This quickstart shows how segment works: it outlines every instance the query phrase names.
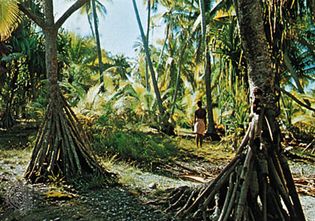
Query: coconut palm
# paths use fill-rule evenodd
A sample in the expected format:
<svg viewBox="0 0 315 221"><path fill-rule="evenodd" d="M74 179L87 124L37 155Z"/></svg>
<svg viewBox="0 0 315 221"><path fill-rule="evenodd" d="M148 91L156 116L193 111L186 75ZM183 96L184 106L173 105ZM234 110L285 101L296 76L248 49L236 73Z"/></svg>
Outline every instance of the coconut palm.
<svg viewBox="0 0 315 221"><path fill-rule="evenodd" d="M149 0L144 2L147 2L147 21L146 38L149 46L149 38L151 21L151 2L154 4L154 1L152 2L152 0ZM146 67L145 71L146 69L145 75L146 83L146 87L147 91L150 91L149 81L149 77L148 62L146 62Z"/></svg>
<svg viewBox="0 0 315 221"><path fill-rule="evenodd" d="M208 47L206 51L209 53L210 49L208 46L209 39L217 37L212 32L209 26L206 35L207 42L205 44L200 37L200 29L202 18L197 1L178 1L174 2L168 1L159 1L168 10L164 13L163 18L168 27L166 32L168 35L166 47L162 47L168 49L168 57L174 61L170 64L176 64L175 70L177 69L173 75L176 83L172 84L173 90L173 96L171 110L171 115L173 114L176 106L179 85L181 84L180 79L185 77L181 74L187 74L186 78L191 82L195 89L198 84L194 81L200 77L194 75L200 71L200 60L202 53L201 49L203 44ZM219 10L225 7L230 7L229 1L221 1L214 7L212 7L213 1L206 1L205 5L207 16L207 21L212 21ZM187 59L186 49L189 50L195 50L195 55L194 62L196 66L195 70L192 70L188 73L183 72L183 65L192 60ZM207 130L211 133L214 133L214 124L213 120L212 107L210 107L209 114L210 122L208 126L213 129ZM202 85L206 86L206 94L208 94L210 87L209 75L204 75L204 82ZM210 73L211 69L208 62L206 70ZM204 90L201 86L198 90ZM172 40L176 38L176 41ZM207 83L207 87L205 83Z"/></svg>
<svg viewBox="0 0 315 221"><path fill-rule="evenodd" d="M141 22L137 6L135 0L132 0L137 20L138 26L139 26L140 32L144 47L146 55L146 58L150 69L151 77L153 84L155 94L157 98L158 105L160 114L163 115L164 115L165 111L163 105L162 106L162 101L156 78L156 76L153 65L151 59L148 44L148 42L144 33L143 27Z"/></svg>
<svg viewBox="0 0 315 221"><path fill-rule="evenodd" d="M165 109L162 103L161 95L159 90L155 72L151 58L150 51L149 52L148 42L146 38L140 18L137 6L135 0L132 0L133 5L136 16L137 22L140 30L141 38L143 43L146 56L146 61L148 62L149 68L151 75L152 82L157 102L160 116L161 128L161 130L167 133L168 134L174 134L174 126L168 122L170 116L165 111Z"/></svg>
<svg viewBox="0 0 315 221"><path fill-rule="evenodd" d="M212 134L216 133L215 132L214 124L213 111L212 105L211 86L211 61L206 33L206 29L205 8L205 1L203 0L199 0L199 4L201 17L201 25L202 41L204 49L204 56L205 62L204 66L205 76L206 95L207 105L208 125L207 133Z"/></svg>
<svg viewBox="0 0 315 221"><path fill-rule="evenodd" d="M300 93L304 94L305 92L304 88L306 88L310 82L315 80L314 76L315 72L315 46L314 41L315 37L315 27L313 23L305 22L304 21L304 25L301 21L295 24L296 28L291 28L291 33L286 40L286 48L283 54L283 59L286 69L284 73L283 80L282 82L287 82Z"/></svg>
<svg viewBox="0 0 315 221"><path fill-rule="evenodd" d="M95 53L95 40L90 37L82 37L78 36L73 33L66 33L66 37L69 42L66 49L67 52L63 60L65 67L62 72L63 76L63 81L60 83L67 99L71 105L71 106L75 106L85 94L89 87L96 84L98 78L97 73L98 68L95 64L97 59L97 55Z"/></svg>
<svg viewBox="0 0 315 221"><path fill-rule="evenodd" d="M97 53L98 59L99 71L100 75L101 91L104 91L103 72L104 70L102 58L102 51L100 43L100 39L98 27L99 23L99 18L98 14L105 16L107 12L106 8L105 7L100 1L96 0L91 0L91 1L87 3L82 7L81 12L86 12L92 33L92 34L95 38L96 42Z"/></svg>
<svg viewBox="0 0 315 221"><path fill-rule="evenodd" d="M193 50L195 47L187 47L193 44L192 38L196 35L196 27L194 27L194 16L190 15L191 8L191 4L184 4L184 1L179 1L175 2L169 1L160 1L161 5L167 9L164 13L160 15L166 25L165 37L158 61L157 66L156 64L159 74L159 82L167 91L167 95L169 102L170 116L173 120L176 109L180 106L180 99L184 92L184 88L181 87L184 78L190 80L193 85L195 86L194 71L185 69L190 65L184 65L190 63L194 58L186 54L188 54L186 50ZM163 55L165 60L161 59Z"/></svg>

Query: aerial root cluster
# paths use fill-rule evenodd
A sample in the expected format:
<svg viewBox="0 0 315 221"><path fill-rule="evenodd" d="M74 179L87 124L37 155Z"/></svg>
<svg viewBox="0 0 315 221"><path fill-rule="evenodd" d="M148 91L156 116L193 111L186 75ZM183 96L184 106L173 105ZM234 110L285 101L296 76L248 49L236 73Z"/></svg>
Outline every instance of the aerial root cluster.
<svg viewBox="0 0 315 221"><path fill-rule="evenodd" d="M171 211L176 213L176 215L191 220L208 220L225 221L229 220L238 221L250 220L255 221L271 221L282 220L286 221L295 220L303 221L305 219L288 164L280 148L280 143L276 139L275 132L271 135L272 128L278 128L269 124L267 116L261 115L264 117L256 122L252 121L244 139L237 154L234 158L221 172L213 181L196 187L188 187L186 186L174 189L169 195L167 211ZM251 136L259 130L260 136Z"/></svg>
<svg viewBox="0 0 315 221"><path fill-rule="evenodd" d="M37 137L31 160L25 175L26 178L33 182L42 182L54 178L64 178L69 179L86 175L97 175L106 177L109 182L114 181L114 175L107 171L98 164L90 148L88 139L74 113L68 105L62 95L59 93L60 97L49 104L47 110L44 122L39 131Z"/></svg>

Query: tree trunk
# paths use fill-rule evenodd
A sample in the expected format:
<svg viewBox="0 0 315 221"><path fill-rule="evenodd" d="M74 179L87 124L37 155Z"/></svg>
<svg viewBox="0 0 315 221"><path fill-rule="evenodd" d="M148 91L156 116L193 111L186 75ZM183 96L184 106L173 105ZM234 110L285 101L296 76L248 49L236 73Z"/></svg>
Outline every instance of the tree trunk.
<svg viewBox="0 0 315 221"><path fill-rule="evenodd" d="M132 0L135 13L141 36L145 51L146 55L146 61L148 62L148 66L150 71L152 82L156 98L159 111L160 115L159 116L160 130L165 133L170 135L174 135L175 134L174 130L174 126L169 122L168 121L170 116L166 113L162 103L162 101L156 78L156 76L151 58L147 40L146 38L140 18L137 6L135 0Z"/></svg>
<svg viewBox="0 0 315 221"><path fill-rule="evenodd" d="M107 176L109 182L113 181L112 174L106 171L99 166L90 148L89 142L87 137L79 123L75 115L65 100L61 93L58 83L57 43L57 37L59 25L54 22L52 0L44 0L45 26L42 27L45 35L45 56L47 76L49 80L50 90L49 102L44 121L41 126L37 135L34 150L33 148L32 157L24 176L32 182L44 182L52 178L58 177L67 179L67 180L85 175L96 175ZM83 4L85 1L79 1Z"/></svg>
<svg viewBox="0 0 315 221"><path fill-rule="evenodd" d="M235 157L213 181L198 188L181 187L172 192L169 199L170 204L168 210L176 211L176 215L190 217L194 220L215 220L224 221L228 220L239 221L245 220L260 221L293 220L304 221L305 219L290 170L281 148L280 139L280 129L276 119L279 113L278 96L275 86L275 73L271 66L272 62L263 27L262 9L259 1L241 0L237 2L237 15L239 22L242 43L248 63L249 81L251 96L251 114L252 120Z"/></svg>
<svg viewBox="0 0 315 221"><path fill-rule="evenodd" d="M175 87L173 95L171 107L170 116L172 118L175 111L176 104L178 92L180 84L180 77L182 72L183 60L185 53L187 47L191 39L191 35L192 37L191 33L189 36L185 37L184 36L185 42L183 42L183 46L180 49L180 50L177 67L177 72L175 84Z"/></svg>
<svg viewBox="0 0 315 221"><path fill-rule="evenodd" d="M201 23L202 39L204 47L204 57L205 61L204 64L205 78L206 94L207 106L208 124L207 133L211 135L216 133L215 132L214 121L212 104L211 87L211 63L210 56L208 48L208 44L206 34L206 30L205 11L204 0L199 0L199 4L201 17Z"/></svg>
<svg viewBox="0 0 315 221"><path fill-rule="evenodd" d="M161 62L162 64L162 60L164 53L164 51L166 47L169 34L170 28L169 24L167 24L166 27L165 40L164 38L163 44L159 57L158 62L156 66L157 74L157 81L159 77L159 69Z"/></svg>
<svg viewBox="0 0 315 221"><path fill-rule="evenodd" d="M96 41L97 51L99 66L100 79L101 87L101 92L104 92L105 90L104 85L103 70L102 55L101 50L100 39L98 27L98 21L96 9L95 0L91 0L92 4L93 19L94 23L95 37Z"/></svg>
<svg viewBox="0 0 315 221"><path fill-rule="evenodd" d="M154 89L160 114L163 115L164 115L165 111L163 106L161 97L156 78L155 73L151 59L147 40L144 33L143 26L142 26L138 10L135 0L131 0L133 1L134 10L136 15L137 22L139 27L142 40L144 47L149 68Z"/></svg>
<svg viewBox="0 0 315 221"><path fill-rule="evenodd" d="M149 35L150 31L151 15L151 0L148 0L148 4L147 8L148 12L147 17L147 26L146 37L148 45L149 45ZM149 76L148 62L146 58L146 61L145 75L146 81L146 90L149 91L150 91Z"/></svg>
<svg viewBox="0 0 315 221"><path fill-rule="evenodd" d="M208 124L207 133L211 135L217 134L216 133L214 123L213 111L212 98L211 81L212 83L211 74L211 60L210 56L207 45L206 47L206 55L205 62L206 60L205 67L205 78L206 92L207 106ZM207 44L207 42L205 43Z"/></svg>

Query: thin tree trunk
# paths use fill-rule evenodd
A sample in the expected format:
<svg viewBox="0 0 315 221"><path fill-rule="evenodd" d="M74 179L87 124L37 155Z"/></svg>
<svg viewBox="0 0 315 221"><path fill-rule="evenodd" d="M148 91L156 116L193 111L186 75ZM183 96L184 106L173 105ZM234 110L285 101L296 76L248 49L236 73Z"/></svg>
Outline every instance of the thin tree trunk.
<svg viewBox="0 0 315 221"><path fill-rule="evenodd" d="M148 46L148 43L143 30L143 26L142 26L138 10L135 0L132 0L134 9L136 16L137 21L140 31L140 32L146 55L146 57L149 67L150 72L155 94L156 96L158 106L161 116L164 116L165 111L163 105L162 106L162 101L160 93L158 86L154 69L153 65L151 60L150 53Z"/></svg>
<svg viewBox="0 0 315 221"><path fill-rule="evenodd" d="M158 121L159 125L158 126L161 131L169 135L175 135L174 129L175 129L173 124L169 122L170 117L169 113L166 113L165 109L164 109L158 85L156 78L156 75L154 69L153 64L151 60L150 53L147 40L142 26L138 10L135 0L132 0L134 9L136 16L137 21L140 31L141 36L145 51L149 69L150 70L152 82L155 94L158 107L160 115L158 117Z"/></svg>
<svg viewBox="0 0 315 221"><path fill-rule="evenodd" d="M151 0L148 0L148 4L147 8L148 12L147 17L147 25L146 38L149 46L149 35L150 31L151 15ZM145 74L146 82L146 87L147 91L150 91L149 76L148 62L146 58L146 67L145 71L146 70Z"/></svg>
<svg viewBox="0 0 315 221"><path fill-rule="evenodd" d="M214 122L213 112L212 97L212 93L211 84L212 80L211 75L211 60L210 55L208 49L206 49L206 55L205 74L205 80L206 90L207 106L208 124L207 133L211 134L212 135L216 133L215 131ZM208 48L207 46L206 48Z"/></svg>
<svg viewBox="0 0 315 221"><path fill-rule="evenodd" d="M164 51L166 47L169 34L170 28L168 23L166 27L166 32L164 41L163 46L160 53L157 65L156 66L156 70L159 71L160 63L161 65L163 54L164 56ZM157 73L157 81L159 77L159 73Z"/></svg>
<svg viewBox="0 0 315 221"><path fill-rule="evenodd" d="M201 16L202 17L201 22L202 39L204 47L205 66L204 70L205 72L205 78L206 94L207 106L208 124L207 133L212 134L216 133L215 132L214 122L213 111L212 103L211 86L211 61L209 52L208 48L208 44L206 34L205 11L204 0L199 0L199 4Z"/></svg>
<svg viewBox="0 0 315 221"><path fill-rule="evenodd" d="M180 77L182 70L182 63L186 48L187 44L185 43L183 44L185 44L181 51L180 52L178 63L177 72L176 80L175 85L172 101L170 115L171 119L173 115L175 110L176 103L179 87Z"/></svg>
<svg viewBox="0 0 315 221"><path fill-rule="evenodd" d="M174 113L175 109L176 103L179 87L180 78L182 70L183 62L182 62L184 57L187 46L191 40L192 34L190 34L189 37L186 38L184 44L181 49L180 52L178 61L177 74L176 79L174 92L172 100L172 104L170 113L170 117L172 117Z"/></svg>
<svg viewBox="0 0 315 221"><path fill-rule="evenodd" d="M101 87L101 91L104 92L105 90L104 85L103 70L102 55L101 50L100 39L98 27L98 20L97 16L95 0L91 0L92 4L93 19L94 23L95 35L97 50L98 59L99 67L100 79Z"/></svg>

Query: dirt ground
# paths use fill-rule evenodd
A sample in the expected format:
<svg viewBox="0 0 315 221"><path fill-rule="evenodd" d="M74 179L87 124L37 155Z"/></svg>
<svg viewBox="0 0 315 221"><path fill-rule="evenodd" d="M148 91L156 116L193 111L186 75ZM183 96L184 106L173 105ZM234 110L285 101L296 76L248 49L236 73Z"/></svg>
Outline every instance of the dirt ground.
<svg viewBox="0 0 315 221"><path fill-rule="evenodd" d="M223 156L216 156L215 160L198 157L210 150L182 150L182 156L172 163L156 164L150 169L117 160L112 162L108 159L100 159L109 162L107 166L115 173L119 174L119 185L113 186L105 186L97 179L89 184L88 183L76 184L79 188L62 183L29 185L22 177L31 156L31 150L22 138L21 143L6 147L0 146L0 219L9 221L18 220L44 220L48 221L69 220L115 220L119 221L132 220L139 220L143 221L150 220L179 220L172 215L165 213L163 209L147 203L156 194L160 191L165 191L171 188L187 185L191 186L206 182L214 178L230 160L230 154ZM305 215L308 221L315 221L315 199L314 195L315 183L315 165L299 162L290 162L291 167ZM210 151L216 151L215 147ZM19 147L14 149L14 145Z"/></svg>

